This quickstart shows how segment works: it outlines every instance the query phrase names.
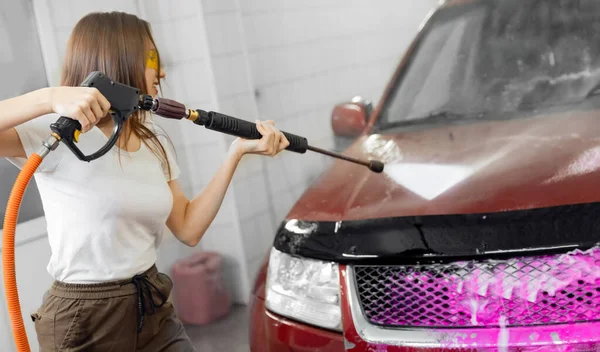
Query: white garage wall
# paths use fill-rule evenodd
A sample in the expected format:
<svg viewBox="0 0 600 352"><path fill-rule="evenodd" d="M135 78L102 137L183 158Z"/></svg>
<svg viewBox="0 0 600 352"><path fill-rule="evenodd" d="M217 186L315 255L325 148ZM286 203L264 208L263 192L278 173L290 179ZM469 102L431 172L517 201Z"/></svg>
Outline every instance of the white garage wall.
<svg viewBox="0 0 600 352"><path fill-rule="evenodd" d="M208 39L214 69L220 112L251 121L260 117L254 94L254 89L245 37L240 3L246 0L203 0ZM235 192L235 201L239 218L241 240L243 244L246 263L246 274L250 281L254 279L257 269L257 263L264 259L274 232L275 221L267 179L264 173L266 158L258 156L250 155L245 157L234 177L232 187ZM234 138L227 136L226 141L231 142Z"/></svg>

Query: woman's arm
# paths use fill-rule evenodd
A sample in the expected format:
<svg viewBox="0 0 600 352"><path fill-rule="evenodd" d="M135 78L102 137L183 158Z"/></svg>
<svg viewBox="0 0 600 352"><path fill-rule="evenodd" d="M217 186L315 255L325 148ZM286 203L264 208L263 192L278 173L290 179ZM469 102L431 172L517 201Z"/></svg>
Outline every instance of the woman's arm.
<svg viewBox="0 0 600 352"><path fill-rule="evenodd" d="M110 105L106 99L96 88L78 87L53 87L39 89L11 99L0 101L0 157L25 157L24 151L14 127L40 116L54 112L77 120L82 124L82 132L86 132L94 126L103 116L107 115Z"/></svg>
<svg viewBox="0 0 600 352"><path fill-rule="evenodd" d="M230 152L225 161L202 192L191 201L186 197L179 182L176 180L169 182L173 195L174 202L171 214L167 221L167 225L176 237L182 242L190 246L196 246L216 216L222 204L223 200L241 156L234 152Z"/></svg>
<svg viewBox="0 0 600 352"><path fill-rule="evenodd" d="M51 95L51 88L42 88L17 97L11 98L0 102L0 131L5 131L11 128L26 122L36 117L44 115L52 112Z"/></svg>
<svg viewBox="0 0 600 352"><path fill-rule="evenodd" d="M259 140L250 140L238 139L232 145L225 161L209 183L201 193L192 200L188 200L183 191L178 181L169 182L173 195L174 202L173 207L167 222L167 226L180 241L190 246L196 246L216 216L219 210L234 173L241 158L246 154L257 154L273 156L279 153L288 146L289 142L282 133L274 127L273 120L265 123L257 122L257 129L264 136Z"/></svg>

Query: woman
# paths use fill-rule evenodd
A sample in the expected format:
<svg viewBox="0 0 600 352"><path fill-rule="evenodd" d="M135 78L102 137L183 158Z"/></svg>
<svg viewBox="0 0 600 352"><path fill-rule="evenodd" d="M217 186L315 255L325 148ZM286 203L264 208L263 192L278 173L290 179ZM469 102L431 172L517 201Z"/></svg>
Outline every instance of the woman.
<svg viewBox="0 0 600 352"><path fill-rule="evenodd" d="M52 253L47 269L55 280L38 311L32 315L42 351L66 350L77 351L194 351L193 347L167 299L173 284L166 274L158 273L154 264L165 224L180 241L194 247L216 216L237 165L243 155L251 153L274 156L290 144L271 122L256 122L263 137L259 140L237 140L231 145L225 161L205 190L191 201L186 198L178 181L180 171L167 139L144 113L139 112L130 117L116 146L103 157L89 163L81 162L64 145L50 153L41 164L35 176L44 207ZM89 14L78 22L70 37L63 68L61 86L78 86L91 71L102 71L114 80L139 88L142 93L157 95L160 79L165 77L148 23L132 15L114 12ZM82 123L85 134L81 136L78 146L87 155L105 144L112 131L112 120L106 116L108 104L95 90L65 88L56 91L66 94L68 98L55 99L54 112L77 119ZM20 167L49 133L49 124L56 120L59 115L51 114L35 118L23 113L15 118L1 120L0 153ZM36 113L48 113L48 109L39 108Z"/></svg>

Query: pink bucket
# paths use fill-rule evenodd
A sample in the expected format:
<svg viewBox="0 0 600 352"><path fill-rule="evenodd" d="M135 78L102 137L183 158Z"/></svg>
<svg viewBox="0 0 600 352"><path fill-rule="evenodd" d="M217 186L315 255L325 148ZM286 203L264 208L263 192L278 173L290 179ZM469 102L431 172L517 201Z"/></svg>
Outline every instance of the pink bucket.
<svg viewBox="0 0 600 352"><path fill-rule="evenodd" d="M174 285L175 308L178 316L185 324L202 325L212 322L228 314L231 309L231 297L223 285L221 273L221 256L214 252L201 252L175 263L172 269L172 274Z"/></svg>

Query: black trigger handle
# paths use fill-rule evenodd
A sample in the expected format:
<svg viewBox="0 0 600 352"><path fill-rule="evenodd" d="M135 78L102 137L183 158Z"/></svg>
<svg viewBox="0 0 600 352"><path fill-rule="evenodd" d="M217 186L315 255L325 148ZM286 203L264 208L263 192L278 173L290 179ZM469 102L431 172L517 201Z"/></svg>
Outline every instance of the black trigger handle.
<svg viewBox="0 0 600 352"><path fill-rule="evenodd" d="M123 125L129 116L139 109L139 105L140 93L139 89L116 82L112 80L102 72L94 71L89 74L81 85L84 87L94 87L111 103L111 109L110 111L113 122L113 131L106 144L93 154L88 155L84 155L79 148L74 144L78 142L82 127L79 121L63 116L49 126L51 129L59 138L80 160L88 162L96 159L106 154L116 143L122 130Z"/></svg>

